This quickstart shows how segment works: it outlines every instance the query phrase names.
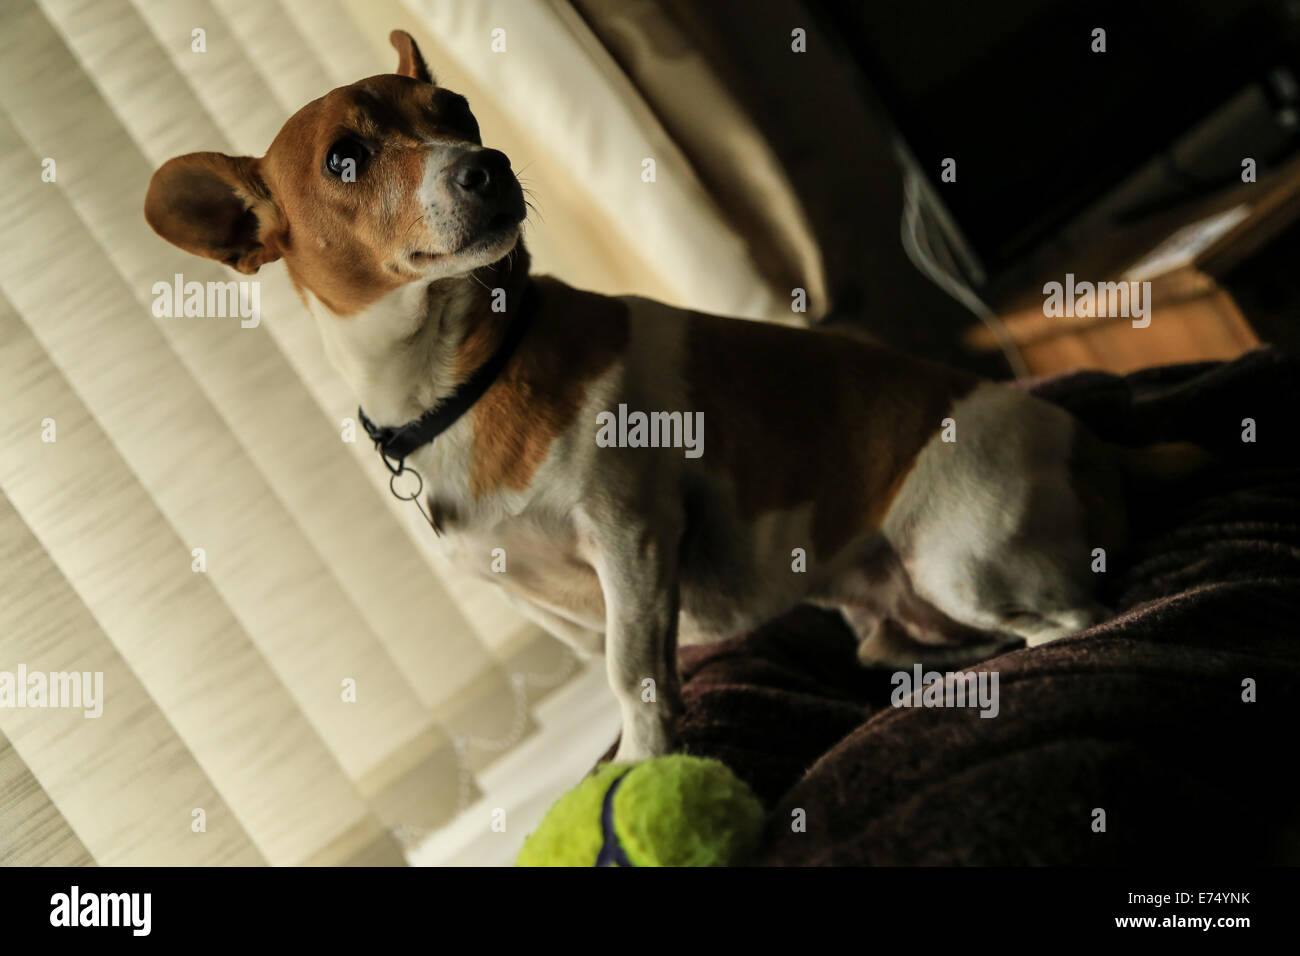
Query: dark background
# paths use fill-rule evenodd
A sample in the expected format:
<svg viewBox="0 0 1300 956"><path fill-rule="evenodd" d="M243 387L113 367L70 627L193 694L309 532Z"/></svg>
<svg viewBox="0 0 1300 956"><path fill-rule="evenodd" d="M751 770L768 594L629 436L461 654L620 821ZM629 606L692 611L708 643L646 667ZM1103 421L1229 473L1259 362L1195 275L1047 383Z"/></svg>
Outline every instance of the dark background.
<svg viewBox="0 0 1300 956"><path fill-rule="evenodd" d="M1138 0L1064 4L1052 0L958 3L947 0L878 0L874 2L691 0L575 0L583 17L672 131L681 90L675 90L671 50L661 58L639 56L626 35L652 22L669 25L711 64L782 161L823 252L832 321L848 322L895 346L995 374L1007 374L998 354L974 354L960 339L975 317L912 267L899 242L904 146L952 219L984 276L973 276L979 294L996 309L1024 297L1044 276L1083 271L1097 250L1120 248L1120 234L1157 218L1161 226L1137 232L1147 242L1181 224L1185 211L1240 186L1241 157L1256 158L1261 182L1296 151L1296 74L1300 72L1300 3L1295 0ZM706 183L724 198L727 170L694 157ZM808 54L787 56L792 24L808 30ZM939 183L940 162L947 156L958 160L957 182ZM1106 53L1091 52L1093 28L1106 29ZM1252 286L1241 291L1243 302L1262 295ZM1280 235L1283 248L1295 249L1296 236ZM1261 294L1277 307L1277 286Z"/></svg>

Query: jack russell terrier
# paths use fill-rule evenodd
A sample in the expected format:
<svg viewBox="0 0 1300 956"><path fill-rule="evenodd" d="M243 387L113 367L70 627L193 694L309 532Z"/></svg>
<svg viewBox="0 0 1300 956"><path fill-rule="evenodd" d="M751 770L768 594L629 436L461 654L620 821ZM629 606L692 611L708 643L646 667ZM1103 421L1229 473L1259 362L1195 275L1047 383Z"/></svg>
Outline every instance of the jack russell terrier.
<svg viewBox="0 0 1300 956"><path fill-rule="evenodd" d="M1063 410L1019 390L845 337L696 313L633 297L605 297L531 274L521 238L525 199L506 155L484 146L466 98L435 84L411 36L395 30L398 70L331 91L290 117L262 159L202 152L171 159L154 173L145 202L146 220L168 242L248 274L279 258L319 326L328 355L360 399L363 421L395 479L412 472L422 491L393 492L418 499L452 559L498 583L527 616L578 649L603 652L624 725L615 760L631 761L665 753L680 706L675 647L743 633L805 601L839 609L858 636L861 661L898 667L955 653L974 660L1017 638L1036 645L1086 628L1108 614L1093 598L1092 549L1121 547L1124 537L1123 478L1133 468L1177 473L1177 449L1124 450L1100 442ZM496 547L508 553L508 574L489 570Z"/></svg>

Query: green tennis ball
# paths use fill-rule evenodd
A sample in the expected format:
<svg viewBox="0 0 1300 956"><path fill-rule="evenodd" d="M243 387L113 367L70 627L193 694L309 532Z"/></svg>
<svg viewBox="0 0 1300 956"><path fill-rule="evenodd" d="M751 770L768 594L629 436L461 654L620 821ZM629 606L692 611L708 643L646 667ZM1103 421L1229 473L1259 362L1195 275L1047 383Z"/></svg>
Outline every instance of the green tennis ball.
<svg viewBox="0 0 1300 956"><path fill-rule="evenodd" d="M604 764L555 803L534 833L527 838L516 861L518 866L582 866L605 865L662 866L725 866L739 860L757 844L765 813L752 791L723 764L715 760L676 754L631 765Z"/></svg>

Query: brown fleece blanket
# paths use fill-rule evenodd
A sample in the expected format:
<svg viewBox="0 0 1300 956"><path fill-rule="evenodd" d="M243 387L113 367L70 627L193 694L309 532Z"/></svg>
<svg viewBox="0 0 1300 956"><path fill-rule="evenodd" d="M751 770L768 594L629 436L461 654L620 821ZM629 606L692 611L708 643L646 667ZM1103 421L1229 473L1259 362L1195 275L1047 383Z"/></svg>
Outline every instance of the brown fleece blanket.
<svg viewBox="0 0 1300 956"><path fill-rule="evenodd" d="M685 751L720 758L752 786L772 811L757 864L923 864L1300 863L1300 807L1295 784L1300 717L1300 363L1265 348L1233 362L1163 367L1123 377L1087 372L1030 385L1035 392L1072 410L1105 439L1131 445L1190 439L1216 452L1219 464L1180 484L1133 495L1134 544L1125 555L1111 556L1101 596L1118 616L1086 633L1038 648L1013 650L977 667L999 673L999 714L987 720L974 709L891 707L891 672L865 670L855 661L853 637L836 615L803 607L752 634L680 652L686 711L678 730ZM1256 442L1241 441L1246 418L1255 421ZM1247 680L1254 682L1255 702L1242 700Z"/></svg>

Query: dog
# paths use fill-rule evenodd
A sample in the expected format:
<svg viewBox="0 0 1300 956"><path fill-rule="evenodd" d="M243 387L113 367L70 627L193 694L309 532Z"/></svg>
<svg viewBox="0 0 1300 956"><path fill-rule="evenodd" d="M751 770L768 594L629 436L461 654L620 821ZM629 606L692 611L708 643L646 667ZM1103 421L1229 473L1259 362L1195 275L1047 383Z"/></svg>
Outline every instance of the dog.
<svg viewBox="0 0 1300 956"><path fill-rule="evenodd" d="M605 653L609 682L619 701L623 731L614 759L629 762L666 753L681 706L676 666L677 644L708 642L745 632L805 601L840 610L858 638L863 663L903 668L918 660L977 659L1016 641L1035 645L1089 628L1109 614L1094 596L1093 549L1124 546L1126 473L1184 469L1175 449L1126 450L1101 442L1066 412L1023 391L847 337L701 314L634 297L605 297L532 275L521 235L527 203L506 155L484 146L466 98L436 84L412 37L395 30L398 70L336 89L295 112L260 159L197 152L169 160L153 174L144 205L146 220L164 240L248 274L279 258L319 327L327 354L359 398L366 426L396 479L420 481L419 498L449 558L499 584L527 616L580 651ZM508 574L490 570L494 549L505 549Z"/></svg>

